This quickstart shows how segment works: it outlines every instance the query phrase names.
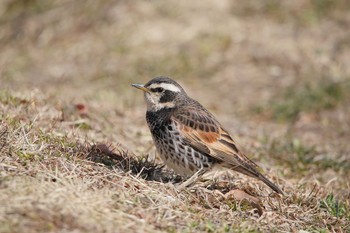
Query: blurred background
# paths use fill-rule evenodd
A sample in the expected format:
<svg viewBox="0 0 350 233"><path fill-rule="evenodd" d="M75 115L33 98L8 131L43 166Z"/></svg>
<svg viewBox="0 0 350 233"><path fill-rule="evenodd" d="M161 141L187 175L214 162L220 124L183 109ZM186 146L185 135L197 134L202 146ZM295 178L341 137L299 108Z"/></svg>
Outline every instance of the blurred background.
<svg viewBox="0 0 350 233"><path fill-rule="evenodd" d="M257 1L200 1L196 2L180 1L173 3L158 1L124 1L120 0L82 1L65 0L55 1L33 0L2 0L0 4L1 23L0 42L1 49L0 60L2 86L18 89L36 88L49 93L59 93L73 97L89 97L107 92L126 101L135 101L127 93L135 93L129 87L131 82L145 82L155 76L162 75L169 76L185 84L199 96L212 96L205 101L214 108L230 112L245 111L255 105L255 111L261 111L280 120L288 120L304 110L321 109L334 106L338 100L341 90L340 84L346 81L349 75L349 48L350 44L349 17L350 3L346 0L306 0L284 1L271 0ZM271 109L274 113L266 112L262 105L272 100L274 104L303 96L310 102L313 97L307 96L310 91L326 93L314 94L318 104L301 102L299 108L294 106L285 106L291 109Z"/></svg>
<svg viewBox="0 0 350 233"><path fill-rule="evenodd" d="M306 176L315 177L322 182L327 182L334 177L346 177L349 173L350 101L350 2L346 0L288 0L202 1L170 1L82 0L1 0L0 5L0 83L1 89L34 96L45 95L60 110L70 103L84 103L95 116L87 130L93 129L93 133L100 132L110 140L121 142L132 150L145 153L145 145L137 146L143 137L151 147L152 143L144 119L145 105L141 94L130 86L131 82L144 83L156 76L168 76L180 82L191 96L198 100L218 117L221 122L238 138L252 156L271 167L280 167L286 177L302 178ZM338 179L333 186L345 195L346 180Z"/></svg>

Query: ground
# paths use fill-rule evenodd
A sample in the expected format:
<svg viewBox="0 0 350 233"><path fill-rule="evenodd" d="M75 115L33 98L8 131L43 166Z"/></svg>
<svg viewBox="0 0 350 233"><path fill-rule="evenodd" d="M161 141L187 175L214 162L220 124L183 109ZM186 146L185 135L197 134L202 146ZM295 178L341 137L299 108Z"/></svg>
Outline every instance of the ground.
<svg viewBox="0 0 350 233"><path fill-rule="evenodd" d="M312 232L350 232L350 210L350 93L350 13L350 5L347 0L243 1L165 1L77 0L46 1L42 0L2 0L0 7L0 232L297 232L301 230ZM278 196L261 182L236 173L224 173L213 178L204 178L190 187L180 188L183 179L164 167L157 156L145 120L146 107L141 93L129 85L133 83L144 83L158 75L168 76L178 81L190 95L209 109L238 142L242 150L253 160L261 166L264 173L284 190L285 196ZM258 201L243 200L247 193Z"/></svg>

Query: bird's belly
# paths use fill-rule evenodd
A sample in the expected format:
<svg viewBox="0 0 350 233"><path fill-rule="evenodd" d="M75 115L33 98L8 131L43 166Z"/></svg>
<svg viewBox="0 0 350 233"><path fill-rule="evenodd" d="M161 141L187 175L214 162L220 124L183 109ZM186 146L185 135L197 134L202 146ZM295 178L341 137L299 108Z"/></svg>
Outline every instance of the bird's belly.
<svg viewBox="0 0 350 233"><path fill-rule="evenodd" d="M189 168L186 164L181 161L172 158L172 156L167 158L165 155L160 154L161 159L163 160L166 166L174 171L175 173L185 177L193 175L195 172L199 170L199 168L197 167L193 167L193 170Z"/></svg>
<svg viewBox="0 0 350 233"><path fill-rule="evenodd" d="M212 162L207 156L202 154L194 149L190 146L184 144L182 140L180 138L166 141L162 140L155 140L155 144L158 152L161 158L168 167L172 169L178 174L184 176L190 176L202 168L206 168L211 166Z"/></svg>

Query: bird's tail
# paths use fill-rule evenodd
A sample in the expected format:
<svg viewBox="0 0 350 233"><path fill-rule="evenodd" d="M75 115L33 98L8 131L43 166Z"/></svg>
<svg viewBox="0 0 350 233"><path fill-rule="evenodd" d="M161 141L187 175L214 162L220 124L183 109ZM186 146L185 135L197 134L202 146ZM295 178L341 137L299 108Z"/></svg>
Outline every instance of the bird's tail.
<svg viewBox="0 0 350 233"><path fill-rule="evenodd" d="M283 191L275 184L272 182L270 180L260 173L259 177L257 178L262 181L273 190L278 193L284 195Z"/></svg>
<svg viewBox="0 0 350 233"><path fill-rule="evenodd" d="M242 166L238 166L233 169L244 174L260 180L263 182L273 190L278 193L284 195L283 191L276 185L262 174L255 169L249 166L250 168L251 169L246 169L248 168Z"/></svg>

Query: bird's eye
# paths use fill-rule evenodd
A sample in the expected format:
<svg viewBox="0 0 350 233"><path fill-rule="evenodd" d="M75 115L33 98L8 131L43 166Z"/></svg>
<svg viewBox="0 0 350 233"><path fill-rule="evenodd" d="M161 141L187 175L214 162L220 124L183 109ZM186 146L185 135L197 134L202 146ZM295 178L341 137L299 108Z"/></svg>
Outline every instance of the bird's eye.
<svg viewBox="0 0 350 233"><path fill-rule="evenodd" d="M164 88L160 87L155 88L151 89L152 92L159 92L160 93L164 91Z"/></svg>

